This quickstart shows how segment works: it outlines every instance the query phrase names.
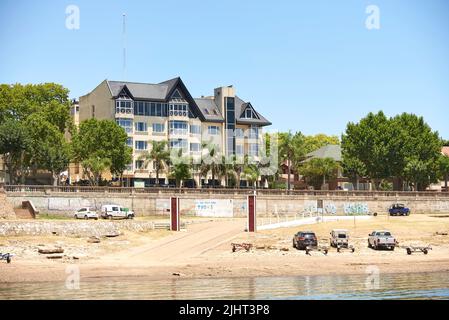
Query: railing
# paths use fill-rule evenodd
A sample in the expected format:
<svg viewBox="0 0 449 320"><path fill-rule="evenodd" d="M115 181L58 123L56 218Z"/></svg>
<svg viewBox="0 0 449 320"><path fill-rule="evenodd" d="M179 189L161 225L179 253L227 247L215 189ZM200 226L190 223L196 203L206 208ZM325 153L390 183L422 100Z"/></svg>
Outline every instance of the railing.
<svg viewBox="0 0 449 320"><path fill-rule="evenodd" d="M235 188L181 188L167 187L163 188L159 187L147 187L143 188L123 187L84 186L57 186L35 185L4 185L5 192L12 193L100 193L123 194L195 194L225 194L244 195L253 194L255 190L251 188L233 189ZM397 191L350 191L332 190L328 191L324 190L292 190L288 191L284 189L256 189L257 195L292 196L298 196L333 197L368 197L372 198L383 197L413 197L417 198L428 197L434 198L441 197L449 197L449 192L425 191L419 192Z"/></svg>

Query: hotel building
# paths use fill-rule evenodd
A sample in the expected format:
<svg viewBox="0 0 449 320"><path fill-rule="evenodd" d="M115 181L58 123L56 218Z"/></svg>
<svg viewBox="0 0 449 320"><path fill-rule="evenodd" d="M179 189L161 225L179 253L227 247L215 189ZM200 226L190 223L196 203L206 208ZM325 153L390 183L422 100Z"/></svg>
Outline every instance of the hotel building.
<svg viewBox="0 0 449 320"><path fill-rule="evenodd" d="M233 86L221 87L214 89L214 95L198 98L193 98L180 77L155 84L104 80L93 91L79 98L79 122L92 118L101 119L110 119L115 121L128 133L128 144L133 150L133 160L124 173L131 186L153 185L155 181L155 166L151 163L146 167L140 158L143 152L151 150L153 140L159 141L165 140L172 151L181 149L195 158L201 157L204 143L213 144L222 155L252 156L257 158L262 140L262 128L272 124L257 111L250 102L246 102L236 95ZM199 176L194 176L196 185L212 182L210 181L199 181ZM159 175L161 179L166 178L167 169Z"/></svg>

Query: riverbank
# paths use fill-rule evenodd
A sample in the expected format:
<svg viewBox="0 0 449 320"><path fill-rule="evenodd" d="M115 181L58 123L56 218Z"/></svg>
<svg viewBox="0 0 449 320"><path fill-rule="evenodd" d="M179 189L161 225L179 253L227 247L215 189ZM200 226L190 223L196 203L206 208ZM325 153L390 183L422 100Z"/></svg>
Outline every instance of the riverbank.
<svg viewBox="0 0 449 320"><path fill-rule="evenodd" d="M226 219L188 225L187 231L175 233L159 230L140 232L128 231L114 238L103 238L100 243L88 243L86 238L75 238L58 236L12 237L0 237L0 250L16 254L11 264L0 261L0 282L22 282L65 281L73 266L79 267L81 281L94 281L100 278L127 279L142 277L149 279L246 277L357 274L365 274L368 268L378 268L380 273L442 272L449 271L449 236L443 234L449 230L449 217L436 218L424 215L413 215L409 217L396 217L378 216L366 221L343 221L323 223L301 227L262 231L254 234L244 233L245 219ZM334 228L347 228L351 234L351 242L356 248L355 253L346 252L338 253L333 248L326 256L319 252L312 252L310 256L291 247L291 241L293 234L301 229L313 230L322 242L328 242L329 231ZM407 255L404 248L398 248L394 251L375 251L366 247L368 233L376 229L388 229L396 236L401 246L410 245L431 245L433 250L427 255L420 253ZM36 252L40 244L47 246L61 246L66 248L65 258L52 260ZM232 252L230 247L232 242L248 242L253 244L253 250ZM82 254L76 250L84 249Z"/></svg>

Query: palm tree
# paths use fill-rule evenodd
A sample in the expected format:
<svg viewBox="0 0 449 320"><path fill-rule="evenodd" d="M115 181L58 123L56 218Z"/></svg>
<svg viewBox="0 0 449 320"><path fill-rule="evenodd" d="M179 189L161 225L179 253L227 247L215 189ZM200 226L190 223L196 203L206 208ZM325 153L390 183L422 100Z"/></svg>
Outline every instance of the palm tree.
<svg viewBox="0 0 449 320"><path fill-rule="evenodd" d="M241 178L245 166L245 162L240 162L235 156L232 164L234 173L236 177L237 183L237 188L240 188Z"/></svg>
<svg viewBox="0 0 449 320"><path fill-rule="evenodd" d="M170 158L170 153L167 148L167 141L156 141L152 140L152 147L150 152L146 151L139 158L139 160L144 160L144 167L147 167L150 162L155 162L156 178L156 184L159 185L159 174L162 169L166 166Z"/></svg>
<svg viewBox="0 0 449 320"><path fill-rule="evenodd" d="M210 171L212 175L213 187L215 187L215 178L218 172L218 166L217 161L218 153L217 146L213 145L212 146L206 143L203 143L202 148L203 146L203 150L207 148L208 152L206 156L208 159L207 163L203 160L200 166L200 172L201 176L207 177L208 172L209 173Z"/></svg>
<svg viewBox="0 0 449 320"><path fill-rule="evenodd" d="M291 167L292 165L296 167L302 160L304 153L304 147L303 149L304 141L304 137L301 132L297 132L293 135L290 130L288 133L283 133L279 134L279 153L282 160L287 162L288 171L287 184L287 190L289 191L291 187Z"/></svg>
<svg viewBox="0 0 449 320"><path fill-rule="evenodd" d="M176 180L176 183L177 187L181 187L182 181L190 178L191 176L191 170L190 172L191 167L191 163L185 159L184 161L180 161L172 165L170 175L172 177Z"/></svg>
<svg viewBox="0 0 449 320"><path fill-rule="evenodd" d="M243 174L246 178L249 183L254 185L254 189L256 189L256 184L260 175L259 168L254 164L250 164L244 167Z"/></svg>
<svg viewBox="0 0 449 320"><path fill-rule="evenodd" d="M229 158L222 156L222 161L218 165L218 174L221 180L222 177L226 178L225 179L225 187L227 187L229 183L229 178L232 176L236 177L236 173L234 169L235 158L235 154Z"/></svg>

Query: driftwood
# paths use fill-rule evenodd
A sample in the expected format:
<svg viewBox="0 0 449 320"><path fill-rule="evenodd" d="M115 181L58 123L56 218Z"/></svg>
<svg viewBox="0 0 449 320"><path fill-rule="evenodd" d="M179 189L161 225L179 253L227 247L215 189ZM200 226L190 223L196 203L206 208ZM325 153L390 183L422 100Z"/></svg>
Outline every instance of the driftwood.
<svg viewBox="0 0 449 320"><path fill-rule="evenodd" d="M121 234L119 233L110 233L112 234L107 234L103 236L110 238L113 237L117 237Z"/></svg>
<svg viewBox="0 0 449 320"><path fill-rule="evenodd" d="M64 249L59 247L55 248L39 248L38 251L39 253L44 254L59 254L64 252Z"/></svg>
<svg viewBox="0 0 449 320"><path fill-rule="evenodd" d="M63 255L55 254L51 255L46 256L47 259L62 259L63 257Z"/></svg>
<svg viewBox="0 0 449 320"><path fill-rule="evenodd" d="M100 241L100 238L93 236L91 237L86 241L89 243L100 243L101 239Z"/></svg>

